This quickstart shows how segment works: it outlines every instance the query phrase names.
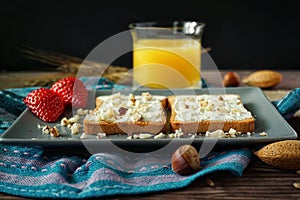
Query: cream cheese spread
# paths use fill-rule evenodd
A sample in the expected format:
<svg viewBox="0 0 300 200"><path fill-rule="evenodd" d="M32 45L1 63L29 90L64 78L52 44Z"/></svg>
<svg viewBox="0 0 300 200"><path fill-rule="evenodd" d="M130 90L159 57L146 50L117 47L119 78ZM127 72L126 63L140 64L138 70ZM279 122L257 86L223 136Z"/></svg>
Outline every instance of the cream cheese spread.
<svg viewBox="0 0 300 200"><path fill-rule="evenodd" d="M176 114L175 120L183 122L189 121L193 122L197 121L210 120L233 121L246 119L253 118L251 114L243 105L239 96L234 94L217 95L213 95L203 94L205 95L184 96L186 95L176 96L174 104L174 110Z"/></svg>
<svg viewBox="0 0 300 200"><path fill-rule="evenodd" d="M109 96L101 96L97 97L101 101L101 105L91 114L86 116L86 120L87 119L94 121L119 122L135 122L139 121L150 122L165 122L165 115L163 107L161 101L167 97L161 96L152 95L147 92L136 96L132 94L128 95L123 95L119 93L114 94Z"/></svg>

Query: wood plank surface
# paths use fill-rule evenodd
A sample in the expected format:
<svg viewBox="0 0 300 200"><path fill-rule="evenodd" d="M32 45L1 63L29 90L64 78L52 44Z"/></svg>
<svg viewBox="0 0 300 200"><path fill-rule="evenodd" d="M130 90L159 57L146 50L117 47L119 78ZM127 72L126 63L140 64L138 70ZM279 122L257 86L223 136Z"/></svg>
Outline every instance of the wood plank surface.
<svg viewBox="0 0 300 200"><path fill-rule="evenodd" d="M0 72L0 91L6 88L27 87L34 85L40 85L44 86L45 84L50 83L57 79L71 75L71 73L60 73L56 71L15 71L10 72ZM290 70L286 71L284 70L279 71L283 77L283 81L279 84L273 88L268 90L289 90L293 88L300 87L300 70ZM210 84L214 86L220 87L222 83L222 79L225 73L229 72L231 70L222 70L218 71L212 70L206 70L201 73L206 81ZM253 70L235 70L240 76L242 78L255 71ZM246 86L242 82L240 86ZM126 83L131 82L128 80L126 80Z"/></svg>
<svg viewBox="0 0 300 200"><path fill-rule="evenodd" d="M147 199L151 200L166 199L173 199L171 200L180 199L300 199L300 189L295 188L292 184L296 182L300 183L300 175L293 171L282 170L274 168L263 163L257 159L254 159L244 172L242 177L237 177L228 173L222 172L215 173L208 176L200 178L187 187L182 189L166 191L155 193L137 195L123 196L114 196L109 199ZM282 71L284 78L283 82L271 90L265 91L267 95L271 95L275 92L280 93L283 95L291 89L296 87L300 87L300 83L299 79L300 75L300 71ZM288 121L289 123L296 131L300 136L300 117L295 116ZM31 199L29 198L18 197L0 193L0 199L10 200L15 199ZM207 178L213 181L215 185L214 188L207 183ZM206 76L214 77L215 76L214 72L206 72ZM242 76L250 73L250 71L238 71ZM9 87L4 85L1 84L2 87ZM222 75L227 71L222 71ZM20 76L21 74L14 74Z"/></svg>

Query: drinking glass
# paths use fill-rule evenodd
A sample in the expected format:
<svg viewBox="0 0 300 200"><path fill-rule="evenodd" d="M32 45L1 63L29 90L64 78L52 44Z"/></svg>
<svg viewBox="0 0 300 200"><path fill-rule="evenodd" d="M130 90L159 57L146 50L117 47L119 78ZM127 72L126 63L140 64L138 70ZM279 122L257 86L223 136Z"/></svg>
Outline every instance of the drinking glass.
<svg viewBox="0 0 300 200"><path fill-rule="evenodd" d="M133 87L160 88L201 88L201 40L206 23L194 21L172 21L170 22L145 22L131 23L129 26L132 36L133 42Z"/></svg>

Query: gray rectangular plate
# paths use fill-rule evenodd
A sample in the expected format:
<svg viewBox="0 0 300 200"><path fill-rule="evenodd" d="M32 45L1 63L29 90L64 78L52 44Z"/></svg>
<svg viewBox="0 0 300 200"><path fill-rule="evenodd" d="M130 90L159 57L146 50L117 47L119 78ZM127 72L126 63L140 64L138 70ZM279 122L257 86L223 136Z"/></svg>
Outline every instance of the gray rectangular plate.
<svg viewBox="0 0 300 200"><path fill-rule="evenodd" d="M239 94L246 108L251 111L256 120L255 123L255 133L250 136L244 136L233 138L219 138L216 145L223 146L233 145L244 146L262 144L281 140L297 138L297 134L268 100L260 89L255 87L238 87L236 88L217 88L190 90L147 90L153 94L158 95L190 94L204 94L202 93L211 94ZM1 143L18 144L25 144L47 146L62 146L83 145L83 141L93 143L96 145L107 144L108 141L120 146L141 149L147 149L148 147L157 148L167 144L172 140L168 138L162 139L126 139L126 135L115 135L103 140L95 138L81 140L80 138L81 132L77 135L72 135L68 129L60 126L59 123L46 123L35 117L27 108L12 125L2 136L0 139ZM62 137L60 138L56 138L42 133L37 127L38 122L41 126L47 124L51 126L57 125L61 129ZM94 102L95 96L112 94L112 91L90 91L90 96L91 102ZM201 145L205 137L196 137L192 142L197 145ZM187 138L181 138L176 140L180 143L191 142L191 139ZM260 136L260 132L266 132L268 136ZM145 91L145 90L138 90L134 92L138 94ZM132 91L119 91L122 93L128 94Z"/></svg>

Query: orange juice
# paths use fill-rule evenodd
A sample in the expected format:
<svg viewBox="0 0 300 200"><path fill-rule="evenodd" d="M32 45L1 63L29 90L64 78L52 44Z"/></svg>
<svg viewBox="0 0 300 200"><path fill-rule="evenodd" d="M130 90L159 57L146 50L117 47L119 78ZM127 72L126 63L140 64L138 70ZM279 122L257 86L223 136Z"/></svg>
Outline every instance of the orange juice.
<svg viewBox="0 0 300 200"><path fill-rule="evenodd" d="M134 81L139 85L151 88L184 88L193 87L201 82L200 81L201 46L200 42L192 39L141 39L133 43L133 63L134 67L133 71L134 75Z"/></svg>

